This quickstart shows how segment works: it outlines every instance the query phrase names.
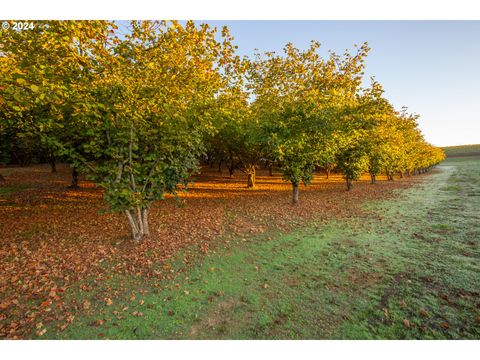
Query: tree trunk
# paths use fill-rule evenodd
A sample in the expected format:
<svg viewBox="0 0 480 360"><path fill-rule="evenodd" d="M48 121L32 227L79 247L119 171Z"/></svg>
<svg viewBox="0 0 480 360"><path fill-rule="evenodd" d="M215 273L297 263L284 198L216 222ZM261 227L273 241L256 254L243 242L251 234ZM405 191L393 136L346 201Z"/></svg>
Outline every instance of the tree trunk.
<svg viewBox="0 0 480 360"><path fill-rule="evenodd" d="M2 183L6 181L4 177L0 174L0 183Z"/></svg>
<svg viewBox="0 0 480 360"><path fill-rule="evenodd" d="M330 169L327 167L325 171L326 171L326 178L328 181L330 173Z"/></svg>
<svg viewBox="0 0 480 360"><path fill-rule="evenodd" d="M247 176L247 186L248 188L252 188L255 187L255 167L253 166L248 169Z"/></svg>
<svg viewBox="0 0 480 360"><path fill-rule="evenodd" d="M371 183L374 184L376 183L376 175L374 174L370 174L371 178Z"/></svg>
<svg viewBox="0 0 480 360"><path fill-rule="evenodd" d="M232 179L234 176L234 166L230 165L232 166L228 166L229 174L229 175Z"/></svg>
<svg viewBox="0 0 480 360"><path fill-rule="evenodd" d="M269 166L269 176L273 176L273 165L272 162Z"/></svg>
<svg viewBox="0 0 480 360"><path fill-rule="evenodd" d="M132 236L135 241L139 241L140 239L140 237L139 230L135 221L132 215L129 210L125 210L125 214L127 217L129 221L129 223L131 227L132 232Z"/></svg>
<svg viewBox="0 0 480 360"><path fill-rule="evenodd" d="M53 173L57 173L56 164L56 159L53 157L51 157L49 162L51 167L51 172Z"/></svg>
<svg viewBox="0 0 480 360"><path fill-rule="evenodd" d="M299 193L299 186L298 182L292 182L292 205L296 205L298 203Z"/></svg>
<svg viewBox="0 0 480 360"><path fill-rule="evenodd" d="M222 173L220 172L222 172L222 168L223 158L219 161L218 170L218 172Z"/></svg>
<svg viewBox="0 0 480 360"><path fill-rule="evenodd" d="M144 208L142 211L142 215L143 227L145 236L150 236L150 233L148 221L148 208Z"/></svg>
<svg viewBox="0 0 480 360"><path fill-rule="evenodd" d="M399 178L402 179L403 178L403 174L401 171L399 174Z"/></svg>
<svg viewBox="0 0 480 360"><path fill-rule="evenodd" d="M141 235L142 238L145 233L143 223L142 211L138 206L136 209L137 222L137 226L138 230Z"/></svg>
<svg viewBox="0 0 480 360"><path fill-rule="evenodd" d="M70 184L69 188L74 189L78 189L79 187L78 182L79 184L78 177L78 172L76 168L72 168L72 173L71 186Z"/></svg>
<svg viewBox="0 0 480 360"><path fill-rule="evenodd" d="M229 160L227 164L227 166L229 171L229 175L232 179L234 177L235 163L233 158L233 154L231 150L229 150Z"/></svg>
<svg viewBox="0 0 480 360"><path fill-rule="evenodd" d="M349 191L351 191L353 187L352 179L351 179L347 177L346 179L347 189Z"/></svg>
<svg viewBox="0 0 480 360"><path fill-rule="evenodd" d="M148 221L148 208L141 209L139 206L135 209L129 210L125 210L125 215L126 215L130 225L133 239L137 242L141 240L146 237L150 236L150 233Z"/></svg>

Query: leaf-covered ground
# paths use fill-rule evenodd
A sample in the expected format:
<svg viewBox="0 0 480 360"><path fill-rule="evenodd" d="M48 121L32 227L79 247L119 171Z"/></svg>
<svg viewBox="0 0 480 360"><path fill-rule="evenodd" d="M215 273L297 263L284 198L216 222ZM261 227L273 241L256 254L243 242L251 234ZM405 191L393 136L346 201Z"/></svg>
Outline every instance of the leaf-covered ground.
<svg viewBox="0 0 480 360"><path fill-rule="evenodd" d="M366 179L357 183L353 191L348 193L340 176L335 176L327 181L319 175L312 185L301 191L299 204L295 207L290 206L290 186L278 176L258 175L258 186L254 190L245 188L245 179L239 174L233 179L206 168L192 188L177 200L169 198L156 204L151 212L152 239L135 245L131 240L124 216L110 214L102 198L101 190L86 182L77 190L68 190L69 168L59 167L58 174L51 174L48 166L35 167L1 170L7 180L0 188L0 217L2 270L0 276L0 336L10 338L138 338L194 338L198 337L313 338L334 336L341 324L353 317L347 305L338 313L328 311L327 301L352 303L357 295L367 302L370 287L381 286L388 277L385 264L391 265L389 255L395 255L398 249L393 246L380 261L381 244L366 224L382 224L383 215L364 208L367 201L403 196L393 190L445 178L449 172L443 169L438 173L392 182L383 181L371 186ZM437 192L417 198L409 207L436 206ZM369 337L360 329L336 334L347 337ZM402 319L401 329L419 328L413 318ZM362 234L369 245L357 244L357 236L347 236L351 228L354 234ZM373 265L364 260L369 247L374 248ZM395 281L403 281L406 275L393 275ZM402 219L408 229L412 228L407 217ZM399 222L401 218L393 212L391 219ZM424 230L420 236L430 236L430 229ZM320 280L322 275L334 276L329 280ZM407 251L417 252L401 242ZM469 287L468 297L476 292ZM386 231L393 231L389 222ZM311 306L304 307L306 300Z"/></svg>

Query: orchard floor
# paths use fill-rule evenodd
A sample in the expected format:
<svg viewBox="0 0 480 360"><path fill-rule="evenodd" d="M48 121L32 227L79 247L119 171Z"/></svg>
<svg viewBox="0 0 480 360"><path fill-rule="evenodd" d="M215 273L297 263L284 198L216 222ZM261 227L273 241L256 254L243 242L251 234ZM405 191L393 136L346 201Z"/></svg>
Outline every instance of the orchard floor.
<svg viewBox="0 0 480 360"><path fill-rule="evenodd" d="M137 245L130 240L126 220L121 216L108 213L100 190L84 181L80 190L67 190L69 169L61 166L57 174L51 174L47 166L0 169L7 181L0 185L0 336L5 338L86 339L218 339L326 339L480 338L480 157L449 159L430 174L371 185L366 178L356 183L352 192L347 192L340 175L327 180L318 175L311 186L301 190L299 206L290 206L290 187L277 175L259 174L256 189L245 189L246 180L240 173L233 179L206 168L187 194L157 202L151 212L152 238Z"/></svg>

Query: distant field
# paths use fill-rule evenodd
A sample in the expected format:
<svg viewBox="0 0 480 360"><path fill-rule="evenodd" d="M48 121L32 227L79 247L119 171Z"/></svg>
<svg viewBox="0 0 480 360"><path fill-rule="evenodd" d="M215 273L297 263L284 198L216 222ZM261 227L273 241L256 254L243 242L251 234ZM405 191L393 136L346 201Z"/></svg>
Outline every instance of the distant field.
<svg viewBox="0 0 480 360"><path fill-rule="evenodd" d="M454 146L444 147L442 148L444 151L447 157L451 157L472 156L479 156L480 154L480 144L474 144L470 145L466 145Z"/></svg>

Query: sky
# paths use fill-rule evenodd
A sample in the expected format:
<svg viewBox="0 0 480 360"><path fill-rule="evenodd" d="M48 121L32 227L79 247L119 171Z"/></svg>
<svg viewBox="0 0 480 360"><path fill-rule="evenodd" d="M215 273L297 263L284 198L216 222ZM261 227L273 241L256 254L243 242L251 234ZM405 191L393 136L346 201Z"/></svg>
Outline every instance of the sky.
<svg viewBox="0 0 480 360"><path fill-rule="evenodd" d="M281 52L286 43L291 42L301 49L307 48L312 40L318 40L322 45L322 53L326 55L329 49L341 53L347 48L353 50L353 44L360 44L367 41L371 49L366 61L366 77L374 76L384 88L386 96L398 110L407 105L409 112L420 114L419 125L427 141L437 146L444 146L480 143L480 21L305 21L208 21L197 21L206 22L217 27L227 25L235 39L239 55L252 55L256 47L260 52L267 51Z"/></svg>

